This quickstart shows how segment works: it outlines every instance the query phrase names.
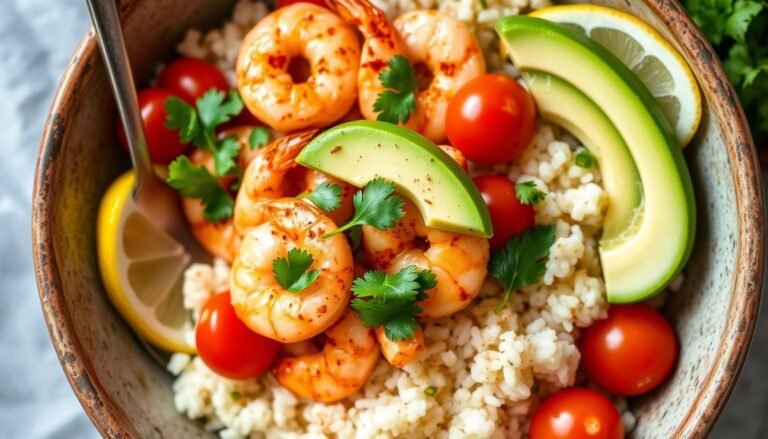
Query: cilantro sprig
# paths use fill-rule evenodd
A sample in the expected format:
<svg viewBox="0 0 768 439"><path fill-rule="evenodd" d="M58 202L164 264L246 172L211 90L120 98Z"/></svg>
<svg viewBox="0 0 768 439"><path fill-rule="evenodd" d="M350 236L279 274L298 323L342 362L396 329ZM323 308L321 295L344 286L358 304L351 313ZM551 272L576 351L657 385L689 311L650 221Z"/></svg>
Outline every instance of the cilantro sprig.
<svg viewBox="0 0 768 439"><path fill-rule="evenodd" d="M219 222L232 216L234 207L234 200L230 194L219 185L219 181L203 166L197 167L185 156L181 156L170 164L168 178L167 180L170 186L179 191L180 195L185 198L200 199L204 207L204 218L211 222Z"/></svg>
<svg viewBox="0 0 768 439"><path fill-rule="evenodd" d="M405 124L416 109L416 92L418 88L418 81L415 68L408 58L402 55L395 55L388 63L388 68L381 71L379 77L381 84L388 89L380 92L374 104L374 111L378 113L377 120L397 124L401 122Z"/></svg>
<svg viewBox="0 0 768 439"><path fill-rule="evenodd" d="M595 165L596 159L592 153L586 149L580 149L575 155L574 159L576 166L586 169L591 169Z"/></svg>
<svg viewBox="0 0 768 439"><path fill-rule="evenodd" d="M428 270L420 270L415 264L404 268L395 274L389 274L376 270L366 272L362 278L357 278L353 283L352 289L354 296L351 305L359 314L365 326L371 328L383 326L386 337L393 341L401 341L413 338L419 326L415 316L423 310L416 303L427 298L426 291L437 286L435 274Z"/></svg>
<svg viewBox="0 0 768 439"><path fill-rule="evenodd" d="M341 201L343 190L339 185L326 181L310 192L299 195L297 198L307 198L320 209L326 212L331 212L337 209L341 206Z"/></svg>
<svg viewBox="0 0 768 439"><path fill-rule="evenodd" d="M500 282L504 288L502 302L496 307L496 313L501 312L508 302L512 292L524 286L536 284L545 273L546 267L544 259L549 255L550 249L555 241L555 225L538 225L524 233L507 241L503 249L492 253L489 261L488 272Z"/></svg>
<svg viewBox="0 0 768 439"><path fill-rule="evenodd" d="M529 181L518 183L515 186L516 195L520 203L524 205L535 205L542 201L546 198L546 193L538 189L533 181Z"/></svg>
<svg viewBox="0 0 768 439"><path fill-rule="evenodd" d="M287 258L277 258L273 260L273 272L275 279L282 287L291 292L298 293L314 283L319 275L319 270L309 270L314 261L313 257L307 250L292 249L287 252Z"/></svg>
<svg viewBox="0 0 768 439"><path fill-rule="evenodd" d="M252 151L266 145L269 142L270 136L269 130L265 127L262 126L258 126L253 128L249 136L248 141L249 146Z"/></svg>
<svg viewBox="0 0 768 439"><path fill-rule="evenodd" d="M353 198L353 203L355 210L354 216L345 224L333 231L321 235L322 238L328 238L360 225L368 225L381 230L385 230L394 227L397 221L404 216L403 206L404 202L401 198L393 194L394 190L394 185L382 178L375 178L367 183L362 191L358 191Z"/></svg>

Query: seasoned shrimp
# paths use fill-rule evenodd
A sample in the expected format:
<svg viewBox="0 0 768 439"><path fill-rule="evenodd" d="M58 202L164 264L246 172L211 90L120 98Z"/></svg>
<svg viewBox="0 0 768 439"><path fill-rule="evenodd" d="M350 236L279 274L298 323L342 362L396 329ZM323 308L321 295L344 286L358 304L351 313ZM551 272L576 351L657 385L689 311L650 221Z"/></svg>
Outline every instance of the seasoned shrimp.
<svg viewBox="0 0 768 439"><path fill-rule="evenodd" d="M182 206L192 233L203 248L213 255L223 259L231 264L241 241L240 234L235 231L232 219L227 220L216 223L211 223L204 218L204 206L199 199L182 198ZM223 131L219 137L235 137L241 145L240 153L238 157L238 165L240 169L245 169L254 156L248 145L248 138L253 128L252 126L239 126ZM204 166L210 173L214 174L214 158L208 150L196 149L189 156L190 161L196 166ZM219 179L222 187L229 188L234 180L234 176Z"/></svg>
<svg viewBox="0 0 768 439"><path fill-rule="evenodd" d="M383 327L379 327L375 329L375 334L381 348L382 353L388 362L393 366L401 368L414 360L424 349L425 344L423 331L420 326L416 331L414 337L410 339L402 341L393 341L386 337L385 332Z"/></svg>
<svg viewBox="0 0 768 439"><path fill-rule="evenodd" d="M292 357L286 357L279 360L275 368L275 374L279 382L298 396L328 403L338 401L352 395L362 387L375 368L379 358L379 352L373 330L366 328L356 312L349 308L341 318L325 331L326 342L321 352Z"/></svg>
<svg viewBox="0 0 768 439"><path fill-rule="evenodd" d="M414 265L422 269L427 269L436 274L437 286L426 292L429 297L418 305L423 309L422 317L438 318L452 314L464 308L477 296L487 273L487 265L489 257L489 244L487 239L433 229L426 227L419 211L410 201L406 201L404 207L405 215L394 228L384 231L368 226L363 226L362 244L368 259L375 267L390 273L396 273L407 266Z"/></svg>
<svg viewBox="0 0 768 439"><path fill-rule="evenodd" d="M329 5L348 22L357 26L365 38L358 77L358 88L360 108L366 119L375 120L379 114L373 108L380 93L385 90L379 79L379 74L387 65L390 59L399 54L407 57L421 71L428 70L426 77L428 84L418 90L416 98L416 109L405 126L438 143L446 140L445 117L449 101L466 82L486 72L485 61L477 39L468 27L455 19L431 10L420 10L404 14L391 23L382 12L367 0L328 0Z"/></svg>
<svg viewBox="0 0 768 439"><path fill-rule="evenodd" d="M318 132L317 130L307 130L282 137L260 149L246 170L237 197L234 212L234 223L238 233L245 234L250 229L263 223L265 219L262 205L274 199L298 194L304 191L311 191L324 182L329 182L339 185L342 189L342 205L328 215L337 225L351 216L354 210L352 199L355 190L354 187L315 170L309 170L298 166L295 162L296 157L302 149Z"/></svg>
<svg viewBox="0 0 768 439"><path fill-rule="evenodd" d="M344 235L337 235L324 239L319 236L337 228L332 220L314 206L292 198L272 200L262 206L264 221L245 236L233 263L230 283L232 303L236 313L249 328L262 335L284 343L292 343L311 338L323 332L341 316L350 300L350 288L353 278L353 261L350 247ZM286 290L276 280L273 271L273 261L277 258L285 258L289 250L299 248L309 252L313 258L312 269L319 270L319 276L311 285L297 293Z"/></svg>
<svg viewBox="0 0 768 439"><path fill-rule="evenodd" d="M256 117L275 129L286 132L312 127L324 127L343 117L355 103L356 97L355 77L359 68L360 52L360 43L353 29L328 9L307 3L302 3L280 8L263 19L250 31L243 41L237 61L236 70L238 87L244 103ZM304 82L295 82L289 70L292 60L302 58L309 62L311 73Z"/></svg>

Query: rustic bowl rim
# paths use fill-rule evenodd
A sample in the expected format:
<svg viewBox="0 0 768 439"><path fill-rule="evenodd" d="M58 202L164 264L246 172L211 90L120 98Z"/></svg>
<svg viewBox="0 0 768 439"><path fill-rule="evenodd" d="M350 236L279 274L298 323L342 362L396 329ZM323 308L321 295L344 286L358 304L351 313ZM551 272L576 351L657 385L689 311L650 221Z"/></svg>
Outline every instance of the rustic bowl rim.
<svg viewBox="0 0 768 439"><path fill-rule="evenodd" d="M730 396L746 357L756 324L763 284L765 247L765 231L761 176L757 155L744 113L734 91L714 51L677 0L645 0L646 4L666 26L677 31L680 47L691 59L692 69L698 73L702 89L708 90L713 103L713 110L723 127L724 140L733 175L740 234L732 296L723 335L718 346L719 355L699 386L693 406L671 437L704 437L709 432ZM32 227L33 256L39 295L46 323L56 352L66 376L82 406L100 433L106 437L137 436L126 415L111 398L94 373L89 357L79 341L66 306L56 257L51 224L54 220L52 207L57 189L52 186L57 170L57 161L66 131L67 115L74 110L70 102L87 82L86 77L100 60L93 32L90 28L80 42L60 82L46 121L37 160L33 194ZM124 19L131 14L135 1L121 11Z"/></svg>

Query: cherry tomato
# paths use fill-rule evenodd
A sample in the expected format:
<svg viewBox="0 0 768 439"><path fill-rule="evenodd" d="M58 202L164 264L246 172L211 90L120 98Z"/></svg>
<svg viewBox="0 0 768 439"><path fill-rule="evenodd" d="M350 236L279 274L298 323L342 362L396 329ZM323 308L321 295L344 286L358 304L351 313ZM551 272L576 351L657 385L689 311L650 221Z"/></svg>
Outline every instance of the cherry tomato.
<svg viewBox="0 0 768 439"><path fill-rule="evenodd" d="M580 342L583 367L589 379L605 390L623 396L637 396L648 392L660 385L670 374L676 361L678 350L678 342L674 330L667 320L652 308L644 304L614 305L609 310L607 318L596 322L584 331Z"/></svg>
<svg viewBox="0 0 768 439"><path fill-rule="evenodd" d="M138 93L138 99L146 137L150 156L153 162L164 164L168 163L185 152L188 146L180 142L178 131L165 128L166 112L164 107L166 99L174 95L163 89L157 88L148 88ZM127 150L127 141L122 123L118 120L118 138L123 147Z"/></svg>
<svg viewBox="0 0 768 439"><path fill-rule="evenodd" d="M451 144L463 152L469 160L486 165L494 165L508 162L518 157L522 150L530 144L535 130L536 110L532 97L513 78L495 74L486 74L473 79L467 83L460 89L449 103L446 116L446 132Z"/></svg>
<svg viewBox="0 0 768 439"><path fill-rule="evenodd" d="M250 330L239 318L230 302L230 294L226 292L211 297L203 307L196 329L196 342L198 353L207 366L216 373L229 379L242 380L256 377L267 371L277 354L281 346L278 342L260 335Z"/></svg>
<svg viewBox="0 0 768 439"><path fill-rule="evenodd" d="M532 417L529 435L531 439L622 439L624 435L624 430L620 415L614 406L608 399L597 392L584 388L570 388L561 391L549 397L541 404Z"/></svg>
<svg viewBox="0 0 768 439"><path fill-rule="evenodd" d="M178 58L168 64L163 70L158 79L158 86L167 90L194 107L196 101L212 88L225 92L229 90L229 85L225 77L219 69L206 61L190 58Z"/></svg>
<svg viewBox="0 0 768 439"><path fill-rule="evenodd" d="M277 8L279 8L291 5L298 3L309 3L324 7L328 7L324 0L277 0L276 4Z"/></svg>
<svg viewBox="0 0 768 439"><path fill-rule="evenodd" d="M514 183L504 176L498 175L483 175L474 178L474 182L480 191L483 198L488 206L492 222L494 235L490 240L490 245L493 250L497 250L503 247L507 240L535 226L535 211L531 205L524 205L520 203L517 197Z"/></svg>

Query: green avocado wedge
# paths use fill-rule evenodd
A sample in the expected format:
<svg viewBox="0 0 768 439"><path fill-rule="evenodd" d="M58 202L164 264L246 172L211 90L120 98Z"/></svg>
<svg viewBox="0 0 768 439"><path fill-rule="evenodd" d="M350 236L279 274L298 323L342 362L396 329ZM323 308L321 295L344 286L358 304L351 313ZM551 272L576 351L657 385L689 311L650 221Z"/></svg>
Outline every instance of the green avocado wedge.
<svg viewBox="0 0 768 439"><path fill-rule="evenodd" d="M627 226L623 231L613 229L600 243L600 255L609 303L624 303L641 301L659 292L678 274L689 258L695 234L695 202L690 175L672 130L661 109L643 83L611 53L590 39L563 26L533 17L513 16L497 21L496 29L512 61L524 74L543 73L565 80L595 104L611 122L624 141L632 157L642 185L642 201L632 221L623 223ZM573 113L569 118L573 124L580 125L579 114ZM613 143L598 146L602 149L618 147ZM601 170L612 164L603 160ZM630 189L627 196L634 196L634 189Z"/></svg>
<svg viewBox="0 0 768 439"><path fill-rule="evenodd" d="M319 135L304 148L296 160L301 165L324 172L341 180L360 188L375 177L381 177L393 183L399 193L411 200L419 209L428 227L486 238L493 235L489 211L480 193L467 173L447 154L428 139L410 130L389 123L372 121L355 121L336 126Z"/></svg>

